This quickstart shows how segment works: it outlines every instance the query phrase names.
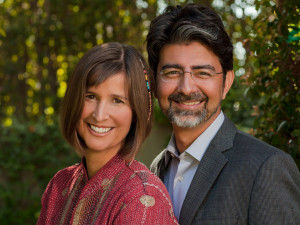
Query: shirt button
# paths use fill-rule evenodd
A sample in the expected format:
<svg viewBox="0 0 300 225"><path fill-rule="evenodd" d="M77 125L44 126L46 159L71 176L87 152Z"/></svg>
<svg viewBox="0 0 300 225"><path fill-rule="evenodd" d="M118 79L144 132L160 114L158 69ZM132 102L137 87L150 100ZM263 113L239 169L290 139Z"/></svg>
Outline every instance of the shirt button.
<svg viewBox="0 0 300 225"><path fill-rule="evenodd" d="M189 154L185 152L184 151L184 156L183 154L184 158L188 158L189 156Z"/></svg>
<svg viewBox="0 0 300 225"><path fill-rule="evenodd" d="M179 182L183 181L184 177L183 179L183 176L179 176L178 179L178 181L181 181Z"/></svg>

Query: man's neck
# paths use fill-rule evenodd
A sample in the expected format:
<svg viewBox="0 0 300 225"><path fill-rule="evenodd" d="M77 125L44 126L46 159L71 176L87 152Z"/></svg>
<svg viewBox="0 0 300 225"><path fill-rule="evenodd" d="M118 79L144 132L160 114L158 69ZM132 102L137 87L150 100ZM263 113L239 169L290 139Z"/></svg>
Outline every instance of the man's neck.
<svg viewBox="0 0 300 225"><path fill-rule="evenodd" d="M208 120L194 127L190 128L185 128L179 127L173 124L173 130L176 142L176 145L178 150L180 154L184 152L203 132L213 123L218 116L219 116L220 112L219 112L214 115Z"/></svg>

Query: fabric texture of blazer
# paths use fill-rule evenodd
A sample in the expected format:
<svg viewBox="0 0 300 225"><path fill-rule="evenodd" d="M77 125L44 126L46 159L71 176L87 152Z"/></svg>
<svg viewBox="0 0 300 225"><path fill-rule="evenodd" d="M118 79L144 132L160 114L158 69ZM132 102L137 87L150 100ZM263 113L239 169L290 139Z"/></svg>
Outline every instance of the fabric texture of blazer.
<svg viewBox="0 0 300 225"><path fill-rule="evenodd" d="M275 225L300 224L300 175L299 170L290 155L257 139L252 136L238 130L226 115L225 119L220 129L211 142L206 151L199 165L189 188L181 209L179 220L180 225L198 224L205 225ZM164 156L166 151L165 149L153 161L150 169L163 180L167 167Z"/></svg>

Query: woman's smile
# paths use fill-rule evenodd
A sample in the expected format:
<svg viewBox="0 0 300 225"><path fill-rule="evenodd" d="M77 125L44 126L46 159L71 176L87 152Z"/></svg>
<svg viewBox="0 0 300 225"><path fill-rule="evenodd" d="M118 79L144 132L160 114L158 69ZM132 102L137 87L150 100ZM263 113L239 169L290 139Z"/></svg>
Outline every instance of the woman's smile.
<svg viewBox="0 0 300 225"><path fill-rule="evenodd" d="M99 134L103 134L107 133L113 129L112 127L108 128L110 127L98 127L94 125L90 124L89 123L89 128L90 126L91 130Z"/></svg>

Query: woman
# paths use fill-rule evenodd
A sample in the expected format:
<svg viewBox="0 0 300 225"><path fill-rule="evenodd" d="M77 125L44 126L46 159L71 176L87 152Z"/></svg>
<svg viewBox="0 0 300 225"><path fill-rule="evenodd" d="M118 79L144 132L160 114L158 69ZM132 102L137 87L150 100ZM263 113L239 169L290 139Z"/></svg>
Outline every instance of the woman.
<svg viewBox="0 0 300 225"><path fill-rule="evenodd" d="M66 139L82 157L82 162L59 171L51 180L42 198L42 210L37 224L174 224L178 224L174 216L171 202L166 189L161 181L155 176L142 164L134 160L134 158L151 129L152 119L152 102L149 82L153 78L146 75L145 60L133 47L116 43L107 43L93 48L86 53L79 62L69 81L68 86L62 106L61 117L61 126L63 135Z"/></svg>

